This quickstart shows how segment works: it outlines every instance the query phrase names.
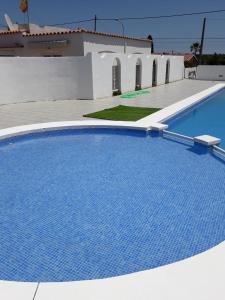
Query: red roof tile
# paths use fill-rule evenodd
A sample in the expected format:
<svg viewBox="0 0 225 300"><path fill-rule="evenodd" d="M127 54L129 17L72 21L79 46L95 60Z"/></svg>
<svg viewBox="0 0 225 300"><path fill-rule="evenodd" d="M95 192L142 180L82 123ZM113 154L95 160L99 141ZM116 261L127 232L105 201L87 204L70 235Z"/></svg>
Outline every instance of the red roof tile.
<svg viewBox="0 0 225 300"><path fill-rule="evenodd" d="M22 35L29 36L43 36L56 35L60 35L78 33L84 33L98 35L111 37L118 38L124 38L124 36L110 33L101 32L97 32L85 29L79 29L75 30L69 30L58 32L50 32L34 33L28 34L30 33L25 33ZM139 41L143 41L151 43L152 42L148 39L140 38L136 38L125 36L126 39Z"/></svg>
<svg viewBox="0 0 225 300"><path fill-rule="evenodd" d="M22 32L18 31L0 31L0 35L9 35L18 34L22 34Z"/></svg>

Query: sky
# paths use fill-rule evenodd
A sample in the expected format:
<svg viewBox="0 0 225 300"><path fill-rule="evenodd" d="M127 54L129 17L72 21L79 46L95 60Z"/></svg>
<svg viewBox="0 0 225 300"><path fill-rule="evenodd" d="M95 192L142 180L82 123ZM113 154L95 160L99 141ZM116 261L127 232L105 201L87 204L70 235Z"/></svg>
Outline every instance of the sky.
<svg viewBox="0 0 225 300"><path fill-rule="evenodd" d="M100 18L140 17L185 13L197 11L204 11L225 9L225 0L190 0L186 1L180 0L169 0L171 1L161 0L154 1L148 0L131 1L121 0L56 0L30 0L30 19L32 23L37 23L42 25L69 22L85 19L93 18L95 14ZM125 31L126 35L137 37L147 37L150 33L154 39L155 47L155 51L160 52L176 51L177 52L190 52L190 46L193 42L200 41L202 26L204 15L198 15L198 16L151 20L124 21ZM225 25L225 12L215 14L207 15L206 30L206 37L224 37L224 39L216 40L205 39L204 53L225 53L225 35L224 31ZM0 12L1 16L0 23L5 24L3 14L7 13L15 22L24 23L24 14L20 12L19 8L20 0L0 0ZM118 22L112 21L97 21L97 31L110 32L121 34L122 30L121 26ZM93 22L89 22L76 25L70 25L69 28L86 28L93 29ZM185 38L183 39L158 39L160 38Z"/></svg>

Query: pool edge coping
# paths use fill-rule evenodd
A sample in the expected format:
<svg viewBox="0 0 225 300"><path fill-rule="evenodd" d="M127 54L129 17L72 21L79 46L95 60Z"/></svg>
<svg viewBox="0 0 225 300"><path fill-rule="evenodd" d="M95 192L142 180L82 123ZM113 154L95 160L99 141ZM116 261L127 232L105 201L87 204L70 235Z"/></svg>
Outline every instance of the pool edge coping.
<svg viewBox="0 0 225 300"><path fill-rule="evenodd" d="M196 104L200 103L201 101L219 91L225 88L225 83L218 83L211 87L198 93L186 98L179 101L162 109L161 110L150 115L137 121L136 123L141 126L149 126L149 124L154 123L162 123L181 113L187 109L190 108Z"/></svg>

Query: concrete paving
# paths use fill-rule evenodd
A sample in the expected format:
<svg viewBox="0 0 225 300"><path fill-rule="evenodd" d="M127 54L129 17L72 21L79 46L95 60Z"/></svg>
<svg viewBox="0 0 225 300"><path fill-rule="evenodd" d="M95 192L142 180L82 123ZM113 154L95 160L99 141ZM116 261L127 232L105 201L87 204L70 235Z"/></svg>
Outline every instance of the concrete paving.
<svg viewBox="0 0 225 300"><path fill-rule="evenodd" d="M83 115L89 113L116 106L121 104L129 106L150 107L156 107L163 108L206 89L218 83L214 81L184 80L148 89L151 94L140 95L133 99L121 99L120 97L116 97L94 100L72 100L50 101L46 101L23 103L16 104L0 105L0 129L22 125L25 125L38 123L60 121L84 120Z"/></svg>

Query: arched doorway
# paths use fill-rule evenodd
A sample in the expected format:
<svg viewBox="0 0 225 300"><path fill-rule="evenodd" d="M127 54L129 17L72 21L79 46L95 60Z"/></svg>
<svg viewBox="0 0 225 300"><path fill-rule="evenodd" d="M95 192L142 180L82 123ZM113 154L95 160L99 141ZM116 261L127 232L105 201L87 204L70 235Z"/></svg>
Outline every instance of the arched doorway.
<svg viewBox="0 0 225 300"><path fill-rule="evenodd" d="M113 63L112 70L112 89L113 95L117 95L121 94L121 67L120 60L117 58L115 58Z"/></svg>
<svg viewBox="0 0 225 300"><path fill-rule="evenodd" d="M138 59L136 63L136 79L135 86L135 90L141 90L141 78L142 68L142 64L140 59Z"/></svg>
<svg viewBox="0 0 225 300"><path fill-rule="evenodd" d="M153 62L152 77L152 85L153 87L157 86L157 63L156 58Z"/></svg>
<svg viewBox="0 0 225 300"><path fill-rule="evenodd" d="M165 80L165 84L168 84L170 80L170 61L168 58L166 65L166 71Z"/></svg>

